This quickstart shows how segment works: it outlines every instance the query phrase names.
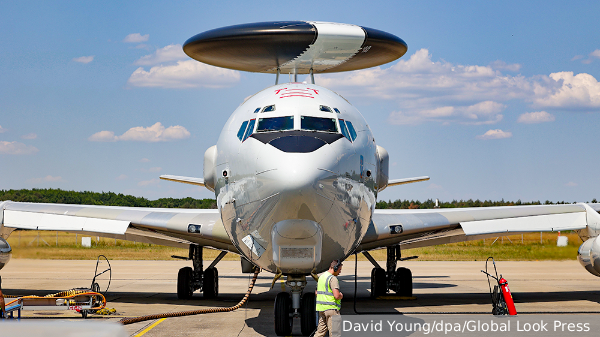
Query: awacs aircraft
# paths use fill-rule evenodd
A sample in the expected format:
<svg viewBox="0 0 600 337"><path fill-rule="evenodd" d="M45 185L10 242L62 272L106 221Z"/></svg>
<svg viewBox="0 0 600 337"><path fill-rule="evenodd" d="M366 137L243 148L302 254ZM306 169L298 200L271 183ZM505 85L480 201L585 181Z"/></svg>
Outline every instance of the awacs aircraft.
<svg viewBox="0 0 600 337"><path fill-rule="evenodd" d="M178 275L177 296L185 300L200 288L206 298L218 296L218 273L215 266L227 251L239 254L245 270L254 265L286 279L287 292L278 293L275 302L275 326L277 335L288 335L291 331L292 317L300 317L302 332L308 335L315 327L315 294L304 290L307 277L325 271L333 259L343 259L356 252L364 254L374 265L371 275L371 293L374 298L389 291L412 296L412 276L410 270L396 267L402 249L528 232L576 230L584 242L579 250L579 261L592 274L600 277L600 225L599 204L586 204L422 210L375 210L377 195L387 187L430 179L426 177L388 179L388 152L378 145L366 121L355 107L337 93L314 84L314 74L356 70L392 62L406 53L407 45L402 39L383 31L352 25L320 22L293 21L247 24L211 30L192 37L183 46L185 53L200 62L236 70L276 74L276 84L245 100L233 113L225 125L216 144L205 151L203 178L161 176L166 180L204 186L215 193L218 210L156 209L6 202L0 203L1 214L0 267L8 261L10 247L5 240L15 228L76 231L109 237L179 247L188 247L192 267L181 268ZM202 263L202 247L211 247L224 252L205 269ZM368 250L387 248L387 264L385 270L369 255ZM309 74L310 83L297 83L297 74ZM294 78L293 82L278 84L280 74Z"/></svg>

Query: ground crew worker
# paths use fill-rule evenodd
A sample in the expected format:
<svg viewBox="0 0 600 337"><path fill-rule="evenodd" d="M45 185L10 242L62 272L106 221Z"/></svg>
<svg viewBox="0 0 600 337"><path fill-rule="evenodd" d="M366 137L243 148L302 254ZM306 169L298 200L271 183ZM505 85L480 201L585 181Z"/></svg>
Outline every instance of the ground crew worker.
<svg viewBox="0 0 600 337"><path fill-rule="evenodd" d="M339 289L339 282L337 278L342 269L342 264L341 260L332 260L329 270L324 273L319 277L316 295L316 310L319 316L319 321L315 337L325 336L326 332L329 331L330 337L332 334L332 316L338 315L341 308L341 302L343 295Z"/></svg>

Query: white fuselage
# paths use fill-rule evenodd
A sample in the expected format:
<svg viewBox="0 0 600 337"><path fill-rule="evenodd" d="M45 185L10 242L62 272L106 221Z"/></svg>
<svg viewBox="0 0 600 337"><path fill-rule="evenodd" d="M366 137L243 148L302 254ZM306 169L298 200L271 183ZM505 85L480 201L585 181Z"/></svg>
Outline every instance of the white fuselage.
<svg viewBox="0 0 600 337"><path fill-rule="evenodd" d="M216 148L214 162L215 192L223 223L233 243L246 258L262 268L286 274L304 274L326 270L332 260L347 257L361 241L367 230L376 201L378 163L375 140L364 118L350 103L333 91L315 85L303 83L289 83L270 87L249 98L235 110L222 130Z"/></svg>

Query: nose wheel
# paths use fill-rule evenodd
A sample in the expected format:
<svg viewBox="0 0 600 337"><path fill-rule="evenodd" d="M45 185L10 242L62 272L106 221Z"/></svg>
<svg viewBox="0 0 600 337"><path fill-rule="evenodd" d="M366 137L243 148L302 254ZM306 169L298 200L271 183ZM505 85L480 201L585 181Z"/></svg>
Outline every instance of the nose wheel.
<svg viewBox="0 0 600 337"><path fill-rule="evenodd" d="M276 295L274 309L275 327L275 331L278 336L287 336L291 334L293 325L293 315L291 315L292 306L292 302L289 293L281 292Z"/></svg>
<svg viewBox="0 0 600 337"><path fill-rule="evenodd" d="M307 283L304 275L288 275L285 285L291 289L291 293L283 292L278 293L275 299L274 310L274 315L275 331L278 336L289 336L292 332L294 318L300 318L300 326L302 335L307 336L314 332L317 326L316 300L316 296L314 292L310 292L302 293Z"/></svg>
<svg viewBox="0 0 600 337"><path fill-rule="evenodd" d="M316 329L317 325L316 298L315 294L311 292L306 292L308 293L303 294L301 300L301 331L304 336L308 336Z"/></svg>

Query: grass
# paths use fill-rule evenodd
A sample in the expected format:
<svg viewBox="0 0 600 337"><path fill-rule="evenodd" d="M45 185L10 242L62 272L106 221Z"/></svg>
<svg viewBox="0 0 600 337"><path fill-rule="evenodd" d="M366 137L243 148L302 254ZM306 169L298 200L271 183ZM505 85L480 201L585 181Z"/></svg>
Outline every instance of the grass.
<svg viewBox="0 0 600 337"><path fill-rule="evenodd" d="M185 249L120 240L98 237L92 237L92 246L88 248L81 246L82 235L68 232L42 231L17 230L12 233L8 240L12 248L12 258L37 259L80 260L94 260L100 255L104 255L110 260L172 260L172 255L187 257L189 250ZM221 251L209 249L204 249L204 259L214 259ZM223 260L239 260L238 255L230 253L225 256Z"/></svg>
<svg viewBox="0 0 600 337"><path fill-rule="evenodd" d="M94 260L101 254L112 260L172 260L171 255L188 256L188 249L183 249L97 237L92 237L92 248L81 247L81 236L74 233L63 232L18 230L13 232L8 240L13 249L13 258L43 259L84 260ZM493 243L494 239L479 240L412 249L403 251L403 256L418 256L420 261L481 261L492 255L497 260L532 261L539 260L573 260L577 258L577 251L582 242L575 233L562 233L568 237L568 245L564 247L556 247L557 233L542 233L542 242L540 242L540 232L521 235L516 235L499 238ZM371 251L374 258L380 261L386 261L386 249ZM205 249L203 257L207 260L214 259L220 251ZM223 260L240 260L236 254L228 253ZM358 260L366 260L361 253Z"/></svg>

